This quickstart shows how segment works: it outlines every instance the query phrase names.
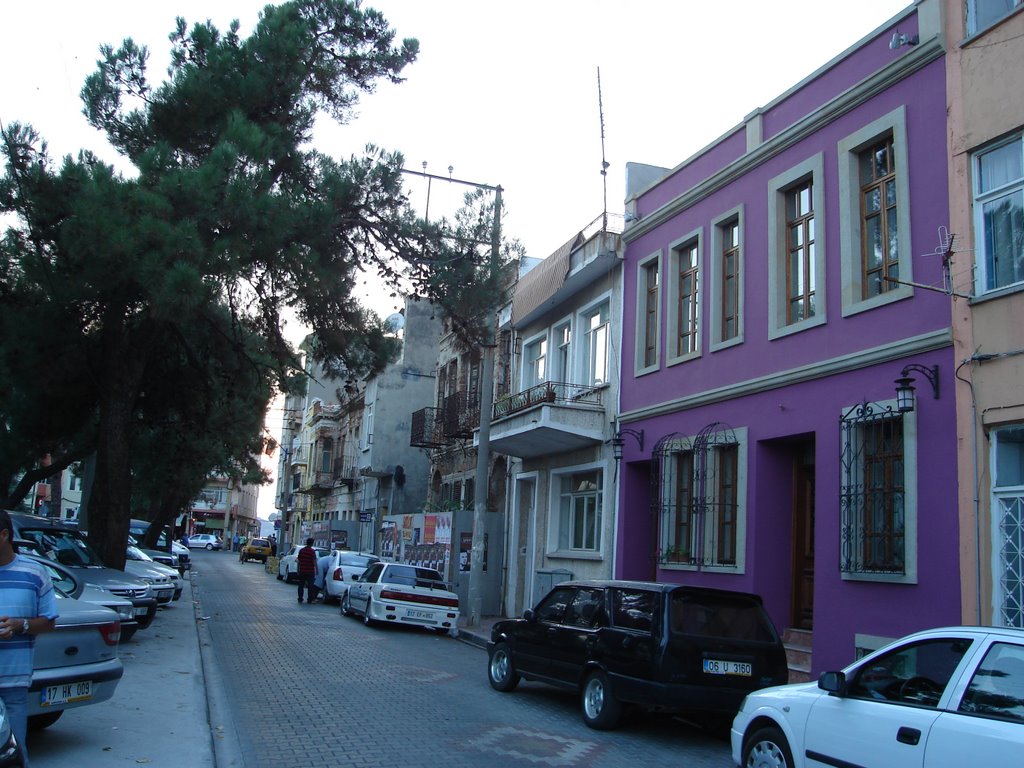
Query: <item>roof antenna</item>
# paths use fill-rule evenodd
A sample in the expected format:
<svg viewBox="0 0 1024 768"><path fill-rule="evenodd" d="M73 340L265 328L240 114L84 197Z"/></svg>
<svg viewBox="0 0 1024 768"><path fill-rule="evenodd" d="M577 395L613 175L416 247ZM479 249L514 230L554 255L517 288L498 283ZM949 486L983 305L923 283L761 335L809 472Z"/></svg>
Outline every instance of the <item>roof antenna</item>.
<svg viewBox="0 0 1024 768"><path fill-rule="evenodd" d="M605 157L605 135L603 111L603 106L600 75L600 67L597 67L597 74L598 95L602 160L601 165L601 171L603 187L602 231L607 231L608 225L607 190L607 168L610 166Z"/></svg>

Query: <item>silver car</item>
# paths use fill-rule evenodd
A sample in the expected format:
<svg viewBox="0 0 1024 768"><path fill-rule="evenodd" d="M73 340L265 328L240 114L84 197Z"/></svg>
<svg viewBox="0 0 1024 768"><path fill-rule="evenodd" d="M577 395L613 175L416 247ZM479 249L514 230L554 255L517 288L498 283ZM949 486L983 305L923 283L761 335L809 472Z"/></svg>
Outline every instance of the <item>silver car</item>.
<svg viewBox="0 0 1024 768"><path fill-rule="evenodd" d="M118 656L118 644L120 637L120 620L112 610L68 597L57 590L58 617L55 631L40 635L36 638L32 680L28 694L29 727L33 729L45 728L57 721L65 710L105 701L111 698L123 673L123 665Z"/></svg>

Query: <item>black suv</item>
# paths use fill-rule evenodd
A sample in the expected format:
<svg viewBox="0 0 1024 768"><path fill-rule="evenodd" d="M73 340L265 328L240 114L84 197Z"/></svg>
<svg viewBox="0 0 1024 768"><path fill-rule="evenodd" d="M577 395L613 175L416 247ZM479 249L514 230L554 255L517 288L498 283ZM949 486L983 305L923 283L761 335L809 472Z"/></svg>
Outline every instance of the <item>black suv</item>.
<svg viewBox="0 0 1024 768"><path fill-rule="evenodd" d="M491 686L500 692L512 691L523 677L580 692L583 718L591 728L608 729L617 725L624 705L635 705L653 711L687 712L718 723L734 716L746 694L759 688L788 683L787 663L782 642L758 595L706 588L647 582L591 580L564 583L556 586L533 610L526 610L523 618L500 621L493 626L488 648L488 675Z"/></svg>

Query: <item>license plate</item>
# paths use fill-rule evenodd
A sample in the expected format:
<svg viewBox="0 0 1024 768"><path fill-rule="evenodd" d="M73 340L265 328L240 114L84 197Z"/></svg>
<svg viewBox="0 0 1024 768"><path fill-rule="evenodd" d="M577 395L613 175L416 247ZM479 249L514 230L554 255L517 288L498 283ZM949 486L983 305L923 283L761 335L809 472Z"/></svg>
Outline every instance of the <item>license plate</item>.
<svg viewBox="0 0 1024 768"><path fill-rule="evenodd" d="M724 660L710 659L703 659L703 672L708 674L723 675L735 675L748 677L752 675L752 664L745 662L740 662Z"/></svg>
<svg viewBox="0 0 1024 768"><path fill-rule="evenodd" d="M44 707L72 703L92 699L92 681L83 681L44 687L41 692L40 706Z"/></svg>
<svg viewBox="0 0 1024 768"><path fill-rule="evenodd" d="M406 613L407 617L412 618L426 619L429 620L434 618L433 612L411 609L407 609Z"/></svg>
<svg viewBox="0 0 1024 768"><path fill-rule="evenodd" d="M133 614L135 617L146 616L148 612L148 608L144 607L135 607L133 610Z"/></svg>

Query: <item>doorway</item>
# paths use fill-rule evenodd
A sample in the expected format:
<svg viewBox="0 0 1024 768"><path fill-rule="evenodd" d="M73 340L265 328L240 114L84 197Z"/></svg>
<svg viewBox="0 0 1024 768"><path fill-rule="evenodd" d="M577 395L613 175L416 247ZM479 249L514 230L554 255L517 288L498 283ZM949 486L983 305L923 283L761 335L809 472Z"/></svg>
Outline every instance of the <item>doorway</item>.
<svg viewBox="0 0 1024 768"><path fill-rule="evenodd" d="M815 532L815 478L814 441L802 444L794 454L793 471L793 532L792 599L791 614L793 627L809 631L813 629L814 562Z"/></svg>

